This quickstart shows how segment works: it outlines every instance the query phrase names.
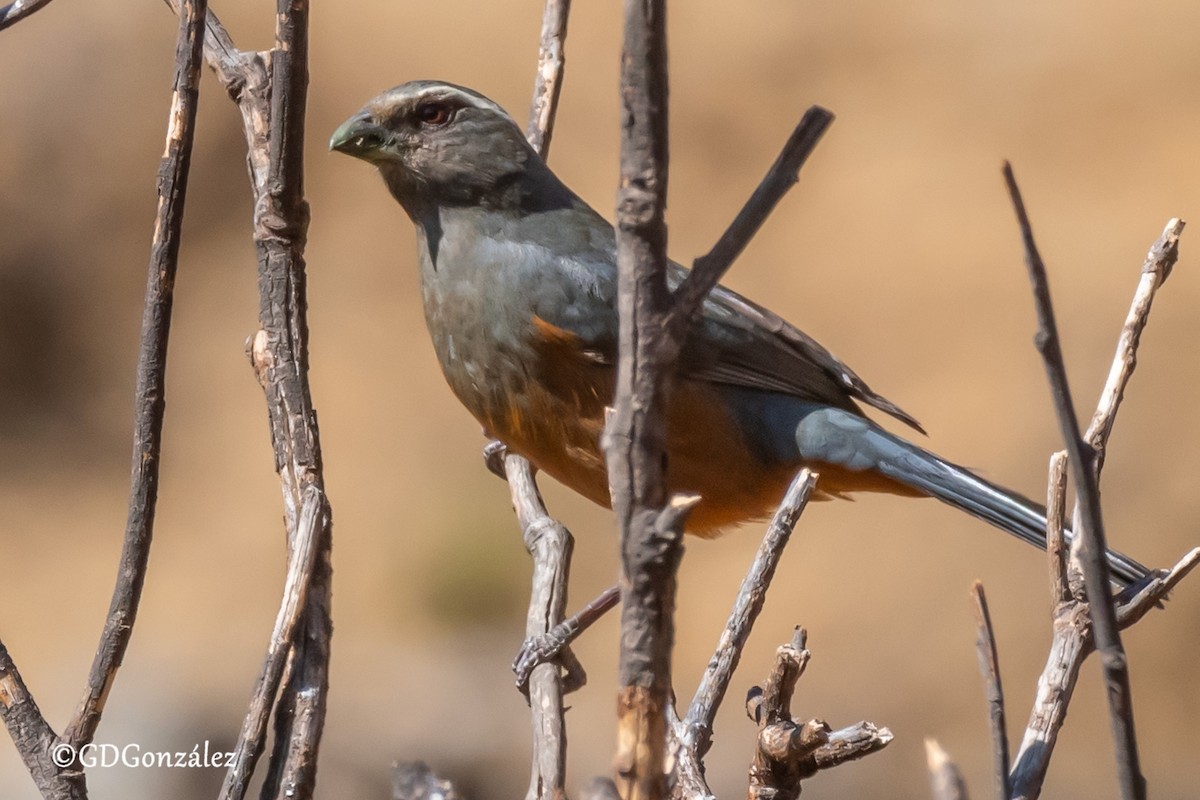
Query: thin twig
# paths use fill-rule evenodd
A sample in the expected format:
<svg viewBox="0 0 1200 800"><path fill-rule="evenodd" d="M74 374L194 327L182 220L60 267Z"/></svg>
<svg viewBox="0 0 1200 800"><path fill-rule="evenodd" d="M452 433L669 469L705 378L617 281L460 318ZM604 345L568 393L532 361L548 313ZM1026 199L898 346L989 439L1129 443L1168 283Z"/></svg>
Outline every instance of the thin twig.
<svg viewBox="0 0 1200 800"><path fill-rule="evenodd" d="M1052 641L1044 670L1039 679L1032 711L1010 774L1011 797L1017 800L1033 800L1038 797L1084 660L1095 648L1087 604L1075 600L1058 605L1055 612ZM1119 597L1116 612L1117 622L1122 629L1128 628L1161 603L1182 579L1200 564L1200 547L1189 552L1168 572L1159 572L1131 597Z"/></svg>
<svg viewBox="0 0 1200 800"><path fill-rule="evenodd" d="M703 301L758 231L783 197L798 181L799 171L835 117L831 112L818 106L812 106L805 113L757 188L709 252L694 261L692 270L676 290L671 325L686 327Z"/></svg>
<svg viewBox="0 0 1200 800"><path fill-rule="evenodd" d="M527 548L533 558L534 567L530 602L526 625L526 637L545 635L563 615L566 605L573 537L564 526L549 516L535 482L532 468L526 459L510 454L505 460L505 470L514 506ZM562 676L557 662L543 662L532 669L528 685L533 727L533 759L531 781L526 800L556 800L565 794L566 738L564 719Z"/></svg>
<svg viewBox="0 0 1200 800"><path fill-rule="evenodd" d="M13 25L49 4L50 0L16 0L6 6L0 8L0 31Z"/></svg>
<svg viewBox="0 0 1200 800"><path fill-rule="evenodd" d="M87 800L87 790L84 773L77 763L78 751L68 743L60 739L49 725L23 680L6 647L0 641L0 715L24 764L44 800Z"/></svg>
<svg viewBox="0 0 1200 800"><path fill-rule="evenodd" d="M966 785L961 772L937 741L928 737L925 742L928 769L930 774L932 794L935 800L967 800L968 796Z"/></svg>
<svg viewBox="0 0 1200 800"><path fill-rule="evenodd" d="M1152 304L1157 291L1170 275L1178 256L1178 243L1185 224L1181 219L1173 218L1167 224L1162 234L1150 248L1141 271L1141 276L1117 344L1117 350L1098 404L1084 438L1096 452L1096 472L1098 476L1103 466L1107 443L1125 390L1136 367L1136 357L1141 335L1147 323Z"/></svg>
<svg viewBox="0 0 1200 800"><path fill-rule="evenodd" d="M727 623L697 688L685 719L682 739L684 747L694 750L696 760L701 762L711 745L712 729L717 711L724 697L754 623L760 612L775 571L784 549L817 481L817 475L803 468L790 485L766 532L749 570L743 580Z"/></svg>
<svg viewBox="0 0 1200 800"><path fill-rule="evenodd" d="M1127 662L1122 646L1109 590L1109 572L1106 556L1107 549L1097 483L1096 453L1081 437L1065 371L1045 269L1033 238L1031 227L1010 165L1005 163L1004 174L1021 231L1039 320L1036 344L1043 357L1062 434L1070 460L1082 524L1075 533L1082 538L1081 558L1097 648L1100 652L1115 748L1118 778L1125 800L1143 800L1146 790L1139 764Z"/></svg>
<svg viewBox="0 0 1200 800"><path fill-rule="evenodd" d="M282 600L273 628L266 657L255 686L241 732L232 753L220 795L223 800L240 800L245 796L249 781L265 743L267 723L306 599L320 543L320 534L328 524L326 517L328 512L323 494L315 485L305 487L296 545L291 549Z"/></svg>
<svg viewBox="0 0 1200 800"><path fill-rule="evenodd" d="M826 770L851 761L857 760L883 749L895 738L889 728L878 726L868 721L862 721L854 725L827 733L827 743L823 745L812 755L813 772Z"/></svg>
<svg viewBox="0 0 1200 800"><path fill-rule="evenodd" d="M997 648L989 610L983 585L977 581L973 587L972 595L975 602L977 625L977 652L984 681L993 741L994 774L998 800L1006 800L1009 796L1009 746L1006 728L1004 698L1000 674Z"/></svg>
<svg viewBox="0 0 1200 800"><path fill-rule="evenodd" d="M165 150L159 170L157 215L147 277L137 373L131 486L126 529L115 588L106 620L88 678L86 690L63 736L76 749L91 741L130 640L148 564L157 494L165 401L167 354L173 295L197 107L207 0L185 0L181 10L172 101Z"/></svg>
<svg viewBox="0 0 1200 800"><path fill-rule="evenodd" d="M526 135L530 143L543 159L547 161L553 130L553 124L561 91L565 65L565 43L570 6L570 0L547 0L544 10L541 31L538 63L529 124Z"/></svg>
<svg viewBox="0 0 1200 800"><path fill-rule="evenodd" d="M1047 506L1047 547L1051 592L1051 607L1070 601L1074 595L1068 579L1068 553L1064 530L1066 485L1067 479L1066 468L1067 456L1065 452L1059 451L1051 456L1049 471Z"/></svg>

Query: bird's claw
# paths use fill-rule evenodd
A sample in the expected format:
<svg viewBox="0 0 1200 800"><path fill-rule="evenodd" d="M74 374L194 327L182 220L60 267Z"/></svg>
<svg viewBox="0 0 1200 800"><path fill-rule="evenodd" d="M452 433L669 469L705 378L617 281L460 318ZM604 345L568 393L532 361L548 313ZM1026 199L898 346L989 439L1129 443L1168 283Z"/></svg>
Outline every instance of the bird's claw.
<svg viewBox="0 0 1200 800"><path fill-rule="evenodd" d="M507 449L504 443L498 440L490 440L483 448L483 456L485 465L489 471L503 480L507 480L505 465L505 461L507 454Z"/></svg>
<svg viewBox="0 0 1200 800"><path fill-rule="evenodd" d="M512 668L516 679L515 684L528 701L529 695L529 682L535 668L542 664L557 661L559 666L563 671L563 694L569 693L584 687L587 679L586 672L578 660L568 646L569 637L555 629L539 636L526 638L513 661Z"/></svg>

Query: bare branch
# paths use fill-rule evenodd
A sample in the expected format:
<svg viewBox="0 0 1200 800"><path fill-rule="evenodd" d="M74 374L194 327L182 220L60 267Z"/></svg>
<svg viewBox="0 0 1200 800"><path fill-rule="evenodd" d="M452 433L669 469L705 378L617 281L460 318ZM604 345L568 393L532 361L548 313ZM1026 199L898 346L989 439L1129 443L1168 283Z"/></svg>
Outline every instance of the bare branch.
<svg viewBox="0 0 1200 800"><path fill-rule="evenodd" d="M662 527L669 519L682 524L683 509L664 512L668 501L665 476L665 401L670 374L682 341L664 335L670 299L666 281L667 99L665 0L626 0L624 47L621 62L621 178L617 203L619 346L615 408L604 437L613 507L621 532L622 578L622 615L618 705L617 784L623 800L658 800L666 795L665 756L666 730L665 710L669 704L675 575L681 554L681 530Z"/></svg>
<svg viewBox="0 0 1200 800"><path fill-rule="evenodd" d="M1009 796L1009 746L1006 728L1004 700L994 633L983 585L978 581L974 584L972 594L975 604L978 631L977 636L977 652L985 686L985 693L988 704L992 735L996 789L999 800L1006 800Z"/></svg>
<svg viewBox="0 0 1200 800"><path fill-rule="evenodd" d="M214 14L206 17L210 40L205 50L206 58L242 113L254 199L254 236L259 262L260 328L248 342L248 355L266 395L276 470L280 475L289 550L298 547L302 501L310 485L324 493L319 435L308 381L307 308L304 250L309 214L303 194L304 118L308 77L308 0L277 0L276 46L267 54L239 52ZM283 686L276 707L275 734L276 746L262 796L282 795L303 798L311 795L315 781L316 761L327 696L330 637L331 517L327 503L304 607L294 635Z"/></svg>
<svg viewBox="0 0 1200 800"><path fill-rule="evenodd" d="M1011 797L1018 800L1033 800L1038 797L1066 714L1083 660L1095 649L1087 604L1076 599L1056 605L1053 621L1053 637L1045 667L1039 679L1031 715L1010 773ZM1179 561L1171 571L1158 573L1133 595L1118 597L1116 619L1122 629L1128 628L1161 603L1175 586L1200 563L1200 548L1196 548Z"/></svg>
<svg viewBox="0 0 1200 800"><path fill-rule="evenodd" d="M1074 687L1081 664L1092 649L1091 631L1080 587L1068 578L1073 566L1069 568L1062 526L1066 480L1066 453L1057 453L1052 457L1048 495L1048 545L1054 617L1054 636L1044 671L1040 677L1032 713L1010 775L1012 798L1035 798L1039 794ZM1087 434L1090 443L1102 449L1111 430L1114 416L1136 361L1136 351L1154 293L1170 271L1182 223L1173 219L1147 258L1097 412ZM1160 573L1137 589L1137 595L1118 597L1115 619L1120 628L1128 627L1163 600L1168 592L1200 561L1200 549L1182 559L1170 573ZM1071 548L1073 552L1082 541L1077 539Z"/></svg>
<svg viewBox="0 0 1200 800"><path fill-rule="evenodd" d="M282 602L275 621L263 667L257 680L251 700L220 794L221 798L239 800L245 796L249 781L265 743L267 722L283 673L287 657L294 640L296 628L306 601L322 533L328 526L328 510L322 491L313 484L305 488L296 543L290 552Z"/></svg>
<svg viewBox="0 0 1200 800"><path fill-rule="evenodd" d="M930 774L932 793L936 800L967 800L968 796L966 785L960 771L935 739L927 738L925 742L928 767Z"/></svg>
<svg viewBox="0 0 1200 800"><path fill-rule="evenodd" d="M306 278L303 254L310 212L303 191L304 121L308 80L308 0L277 0L276 44L270 53L270 79L267 180L256 194L254 236L259 259L260 330L255 339L255 364L264 383L291 547L297 546L299 506L304 489L311 484L323 491L322 463L317 422L308 381L308 340ZM275 727L276 751L264 788L264 795L309 798L316 778L316 762L327 699L330 650L331 532L328 523L319 535L319 549L286 680L277 705Z"/></svg>
<svg viewBox="0 0 1200 800"><path fill-rule="evenodd" d="M565 67L565 43L570 5L570 0L547 0L543 15L538 62L529 126L526 135L530 143L543 159L547 161Z"/></svg>
<svg viewBox="0 0 1200 800"><path fill-rule="evenodd" d="M1116 353L1096 410L1084 438L1096 452L1096 470L1097 476L1103 465L1107 443L1125 390L1136 366L1136 353L1157 291L1169 276L1178 257L1178 241L1186 223L1174 217L1167 224L1162 234L1150 248L1141 271L1141 276L1118 341Z"/></svg>
<svg viewBox="0 0 1200 800"><path fill-rule="evenodd" d="M813 105L806 112L757 188L710 251L695 260L691 271L675 292L675 301L671 315L671 325L686 329L705 298L756 234L785 194L797 183L799 171L835 117L830 111Z"/></svg>
<svg viewBox="0 0 1200 800"><path fill-rule="evenodd" d="M1049 472L1047 506L1047 550L1049 565L1052 608L1071 599L1074 595L1068 579L1068 551L1064 532L1066 487L1067 479L1066 468L1067 456L1065 452L1059 451L1051 456Z"/></svg>
<svg viewBox="0 0 1200 800"><path fill-rule="evenodd" d="M172 100L164 154L159 169L157 215L148 270L137 373L131 486L126 529L116 583L106 621L88 677L86 692L65 731L64 739L76 749L91 741L132 634L148 562L156 506L165 401L166 361L176 272L197 105L207 0L185 0L181 10Z"/></svg>
<svg viewBox="0 0 1200 800"><path fill-rule="evenodd" d="M78 751L68 743L60 739L51 728L24 682L6 647L0 641L0 716L37 788L45 800L86 800L87 792L84 773L77 762Z"/></svg>
<svg viewBox="0 0 1200 800"><path fill-rule="evenodd" d="M826 744L817 749L812 758L813 772L829 769L845 763L863 758L886 747L894 738L892 733L887 727L880 727L868 721L863 721L854 725L828 733Z"/></svg>
<svg viewBox="0 0 1200 800"><path fill-rule="evenodd" d="M511 454L505 460L506 475L526 546L534 560L531 597L526 625L527 639L544 635L563 617L567 599L570 560L574 539L565 527L549 516L534 480L533 471L527 460ZM566 742L562 678L558 662L545 662L534 667L529 678L528 688L533 727L533 765L528 800L555 800L565 793Z"/></svg>
<svg viewBox="0 0 1200 800"><path fill-rule="evenodd" d="M49 4L50 0L17 0L0 8L0 31L13 25Z"/></svg>
<svg viewBox="0 0 1200 800"><path fill-rule="evenodd" d="M695 760L701 761L710 748L713 722L755 621L762 608L766 594L783 551L816 483L818 475L803 468L790 485L770 524L749 571L743 580L728 621L701 679L685 718L682 738L684 747L695 751Z"/></svg>
<svg viewBox="0 0 1200 800"><path fill-rule="evenodd" d="M810 658L804 628L797 628L792 642L777 649L776 663L763 688L753 688L747 698L747 713L760 726L754 757L750 768L748 796L751 800L795 800L801 792L801 781L823 770L857 759L886 747L892 739L891 731L865 722L833 733L823 720L814 719L800 724L794 721L790 705L797 681L804 671Z"/></svg>
<svg viewBox="0 0 1200 800"><path fill-rule="evenodd" d="M1145 797L1145 781L1140 771L1127 663L1121 642L1109 591L1110 580L1106 555L1107 549L1097 483L1096 452L1081 438L1063 362L1045 268L1034 242L1031 227L1010 165L1005 163L1004 174L1021 231L1039 320L1036 342L1044 360L1062 433L1070 459L1082 525L1076 529L1076 535L1081 537L1085 584L1104 674L1116 754L1118 778L1124 798L1140 800Z"/></svg>

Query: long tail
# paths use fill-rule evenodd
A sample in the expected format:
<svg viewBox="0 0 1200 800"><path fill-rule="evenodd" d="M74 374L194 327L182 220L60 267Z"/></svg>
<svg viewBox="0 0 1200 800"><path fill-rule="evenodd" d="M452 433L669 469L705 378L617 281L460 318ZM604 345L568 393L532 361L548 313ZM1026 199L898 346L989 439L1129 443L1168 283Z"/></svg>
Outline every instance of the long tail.
<svg viewBox="0 0 1200 800"><path fill-rule="evenodd" d="M866 419L838 409L825 408L804 417L797 429L797 443L806 457L857 470L872 469L887 477L975 516L1043 550L1046 546L1046 517L1044 507L1017 493L984 480L971 472L888 432ZM1130 557L1109 549L1107 559L1113 580L1123 587L1142 580L1148 573L1148 569Z"/></svg>

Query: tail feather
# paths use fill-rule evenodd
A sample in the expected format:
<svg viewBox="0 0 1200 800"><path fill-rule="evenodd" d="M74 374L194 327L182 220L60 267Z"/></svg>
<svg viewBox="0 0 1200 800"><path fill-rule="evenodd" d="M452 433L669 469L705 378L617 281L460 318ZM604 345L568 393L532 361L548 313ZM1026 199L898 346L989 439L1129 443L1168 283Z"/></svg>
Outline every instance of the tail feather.
<svg viewBox="0 0 1200 800"><path fill-rule="evenodd" d="M889 433L868 420L837 409L824 409L805 417L797 429L797 441L802 453L852 469L872 469L898 482L983 520L1040 549L1046 548L1046 513L1044 507L1021 495L985 480L963 467L953 464L922 448ZM1109 549L1107 557L1112 579L1123 588L1148 576L1148 569L1128 556ZM1072 533L1066 531L1068 542Z"/></svg>
<svg viewBox="0 0 1200 800"><path fill-rule="evenodd" d="M908 457L897 463L884 460L878 468L883 474L992 524L1018 538L1041 549L1046 547L1046 508L1020 494L986 481L964 468L945 461L933 454L901 440L911 450ZM1122 587L1138 582L1148 575L1148 569L1137 561L1119 552L1110 549L1106 554L1111 576ZM1064 532L1068 542L1073 536L1069 530Z"/></svg>

